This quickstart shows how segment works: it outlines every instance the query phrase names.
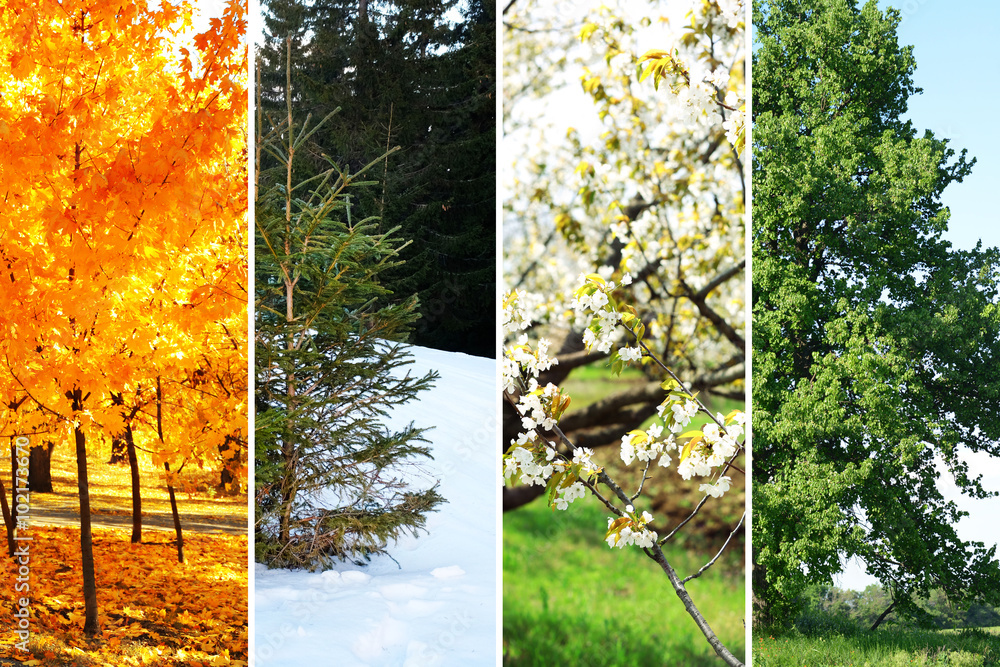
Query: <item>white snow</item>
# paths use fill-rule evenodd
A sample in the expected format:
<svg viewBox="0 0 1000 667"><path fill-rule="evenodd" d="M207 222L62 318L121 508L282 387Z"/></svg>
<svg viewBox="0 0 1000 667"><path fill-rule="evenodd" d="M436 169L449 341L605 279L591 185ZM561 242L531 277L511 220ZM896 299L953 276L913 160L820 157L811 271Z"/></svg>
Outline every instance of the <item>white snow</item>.
<svg viewBox="0 0 1000 667"><path fill-rule="evenodd" d="M422 489L440 480L439 491L447 501L438 511L428 515L428 531L415 538L407 536L389 550L400 566L387 557L376 557L363 569L348 562L322 573L268 569L260 563L255 565L254 607L255 633L250 664L262 667L313 665L361 666L400 665L406 667L496 665L496 492L499 476L496 452L496 366L494 360L414 347L413 373L422 374L433 368L441 374L434 388L393 412L391 425L435 426L426 433L434 459L421 466L429 476Z"/></svg>

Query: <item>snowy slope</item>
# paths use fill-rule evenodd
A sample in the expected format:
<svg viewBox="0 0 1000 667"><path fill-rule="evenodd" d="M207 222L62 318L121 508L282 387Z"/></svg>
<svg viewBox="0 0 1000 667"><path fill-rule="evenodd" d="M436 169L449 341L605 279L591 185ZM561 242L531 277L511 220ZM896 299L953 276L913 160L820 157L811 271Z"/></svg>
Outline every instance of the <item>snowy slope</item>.
<svg viewBox="0 0 1000 667"><path fill-rule="evenodd" d="M496 366L494 360L414 347L415 363L408 367L420 375L433 368L441 374L434 388L393 412L393 425L435 426L427 434L434 460L422 466L433 479L441 480L439 490L448 503L427 517L429 534L405 538L389 551L399 564L386 557L377 557L365 568L346 563L324 573L268 569L259 563L255 567L255 635L252 664L258 667L314 665L360 666L365 665L439 666L496 665L496 492L499 475L495 447Z"/></svg>

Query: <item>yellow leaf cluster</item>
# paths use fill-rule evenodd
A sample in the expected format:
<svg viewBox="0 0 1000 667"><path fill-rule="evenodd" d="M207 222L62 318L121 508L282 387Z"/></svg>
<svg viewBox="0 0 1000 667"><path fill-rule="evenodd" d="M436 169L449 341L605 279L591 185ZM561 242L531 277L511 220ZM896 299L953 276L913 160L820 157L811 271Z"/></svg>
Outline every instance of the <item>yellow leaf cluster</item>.
<svg viewBox="0 0 1000 667"><path fill-rule="evenodd" d="M161 457L180 466L185 460L218 461L226 438L245 439L247 414L247 204L246 137L247 69L245 0L231 0L209 29L186 42L193 12L190 2L110 3L99 0L1 0L0 5L0 280L0 435L44 433L57 438L77 423L90 435L116 436L128 425L138 432L154 433L155 386L160 377L166 438ZM71 391L78 388L84 404L74 409Z"/></svg>

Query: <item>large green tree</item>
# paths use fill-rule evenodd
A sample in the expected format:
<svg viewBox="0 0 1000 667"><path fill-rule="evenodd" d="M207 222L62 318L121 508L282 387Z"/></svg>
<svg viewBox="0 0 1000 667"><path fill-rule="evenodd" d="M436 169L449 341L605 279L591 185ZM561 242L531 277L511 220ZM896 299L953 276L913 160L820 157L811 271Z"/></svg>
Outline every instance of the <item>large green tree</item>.
<svg viewBox="0 0 1000 667"><path fill-rule="evenodd" d="M998 249L955 250L943 237L950 215L939 199L945 186L962 180L974 163L928 131L921 136L904 117L909 96L914 95L912 48L897 44L898 11L880 11L874 1L859 8L853 0L774 0L753 3L758 44L754 57L753 150L754 209L753 278L753 559L759 623L787 618L806 583L829 581L847 557L858 556L889 593L897 611L916 612L915 600L939 587L952 597L997 597L1000 577L994 549L959 539L954 526L963 513L940 493L938 482L942 474L952 476L961 491L976 498L991 495L962 459L966 452L1000 453L1000 309L998 305Z"/></svg>
<svg viewBox="0 0 1000 667"><path fill-rule="evenodd" d="M405 263L389 271L385 278L395 290L420 295L420 316L410 337L417 344L493 357L495 346L495 91L494 4L477 0L465 3L398 0L369 4L355 0L265 0L265 37L259 52L263 62L262 97L266 125L271 114L281 118L285 39L292 38L298 110L318 118L339 107L343 110L303 147L295 172L304 178L325 170L327 157L355 172L397 145L402 149L372 168L382 185L352 194L355 211L363 217L378 216L385 228L397 226L412 243L400 251Z"/></svg>

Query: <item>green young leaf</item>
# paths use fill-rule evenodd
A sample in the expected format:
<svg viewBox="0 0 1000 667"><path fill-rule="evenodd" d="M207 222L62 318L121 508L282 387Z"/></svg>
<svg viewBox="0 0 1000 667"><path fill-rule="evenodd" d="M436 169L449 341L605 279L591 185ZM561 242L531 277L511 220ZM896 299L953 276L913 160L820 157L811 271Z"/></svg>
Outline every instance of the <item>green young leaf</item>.
<svg viewBox="0 0 1000 667"><path fill-rule="evenodd" d="M554 508L555 499L557 498L560 484L566 474L564 470L553 474L549 479L547 483L547 502L550 508Z"/></svg>
<svg viewBox="0 0 1000 667"><path fill-rule="evenodd" d="M678 386L677 381L672 378L668 378L661 382L660 387L668 392Z"/></svg>

